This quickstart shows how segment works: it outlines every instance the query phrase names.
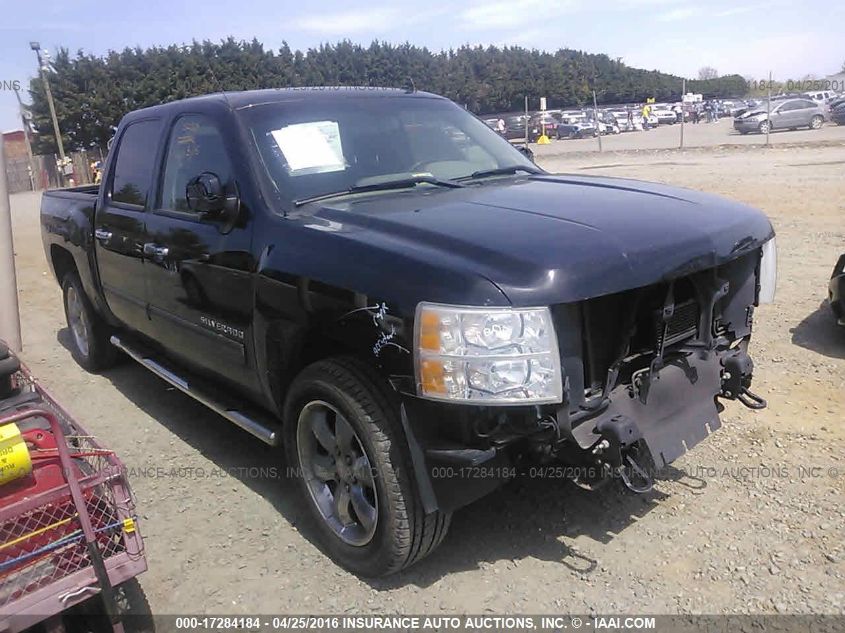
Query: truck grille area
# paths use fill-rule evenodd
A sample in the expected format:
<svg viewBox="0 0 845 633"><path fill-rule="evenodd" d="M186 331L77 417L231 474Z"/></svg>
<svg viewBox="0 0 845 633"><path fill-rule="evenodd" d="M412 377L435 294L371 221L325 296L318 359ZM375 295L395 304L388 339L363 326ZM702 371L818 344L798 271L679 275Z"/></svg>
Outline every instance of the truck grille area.
<svg viewBox="0 0 845 633"><path fill-rule="evenodd" d="M595 396L605 393L609 370L616 366L613 388L619 384L629 384L633 374L649 364L656 354L670 355L692 342L709 349L726 348L730 342L747 336L751 333L753 311L756 300L756 272L759 261L759 250L754 250L714 268L704 269L673 280L593 298L578 303L559 306L556 325L562 345L562 362L567 363L570 386L570 405L576 408Z"/></svg>
<svg viewBox="0 0 845 633"><path fill-rule="evenodd" d="M655 331L655 342L657 347L666 346L697 336L700 312L698 304L693 298L675 307L672 316L664 320L662 316L662 311L656 311L652 314Z"/></svg>
<svg viewBox="0 0 845 633"><path fill-rule="evenodd" d="M689 279L681 278L672 284L664 283L587 300L582 305L582 345L584 364L585 391L602 391L610 368L622 355L652 354L660 349L681 343L698 335L701 312L695 293L695 288Z"/></svg>

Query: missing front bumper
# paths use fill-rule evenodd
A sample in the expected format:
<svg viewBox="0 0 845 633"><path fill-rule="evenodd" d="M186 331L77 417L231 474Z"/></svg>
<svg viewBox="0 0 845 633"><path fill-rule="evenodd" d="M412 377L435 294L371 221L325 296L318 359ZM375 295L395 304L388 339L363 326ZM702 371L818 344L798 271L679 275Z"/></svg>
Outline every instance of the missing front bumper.
<svg viewBox="0 0 845 633"><path fill-rule="evenodd" d="M737 400L755 410L765 406L765 400L749 391L753 364L742 347L718 352L707 350L690 350L667 357L659 370L642 373L631 384L619 385L612 390L606 405L600 412L572 428L568 414L559 415L559 423L585 454L590 454L614 472L631 467L644 470L649 475L671 463L721 427L719 397Z"/></svg>

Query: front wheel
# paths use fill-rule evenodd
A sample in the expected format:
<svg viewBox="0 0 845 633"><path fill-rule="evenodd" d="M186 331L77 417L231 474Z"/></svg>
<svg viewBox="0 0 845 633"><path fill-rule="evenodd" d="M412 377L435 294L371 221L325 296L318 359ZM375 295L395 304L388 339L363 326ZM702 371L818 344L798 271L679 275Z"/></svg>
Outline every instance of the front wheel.
<svg viewBox="0 0 845 633"><path fill-rule="evenodd" d="M769 121L764 121L760 123L759 127L759 131L761 134L765 134L770 132L771 129L771 125Z"/></svg>
<svg viewBox="0 0 845 633"><path fill-rule="evenodd" d="M363 361L348 356L319 361L304 369L291 386L285 408L285 441L288 463L295 471L317 527L321 543L331 558L353 573L368 577L388 575L411 565L434 550L445 537L451 515L438 511L426 514L423 508L394 394L378 373Z"/></svg>
<svg viewBox="0 0 845 633"><path fill-rule="evenodd" d="M823 117L818 115L811 118L809 129L816 130L821 128L823 124Z"/></svg>

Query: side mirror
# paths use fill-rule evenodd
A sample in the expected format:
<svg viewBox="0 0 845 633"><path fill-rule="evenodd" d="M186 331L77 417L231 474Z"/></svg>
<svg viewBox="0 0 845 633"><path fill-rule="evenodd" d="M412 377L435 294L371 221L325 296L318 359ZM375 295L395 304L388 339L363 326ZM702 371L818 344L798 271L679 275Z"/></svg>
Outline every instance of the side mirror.
<svg viewBox="0 0 845 633"><path fill-rule="evenodd" d="M210 172L204 172L189 181L186 188L186 195L189 209L202 215L213 216L223 210L225 201L223 187L218 176Z"/></svg>
<svg viewBox="0 0 845 633"><path fill-rule="evenodd" d="M239 209L239 200L237 194L227 194L223 185L217 175L211 172L204 172L189 181L186 187L186 196L189 209L197 214L203 219L221 220L228 224L233 224L237 217Z"/></svg>
<svg viewBox="0 0 845 633"><path fill-rule="evenodd" d="M534 154L532 150L526 145L517 146L518 151L519 151L530 160L534 163Z"/></svg>

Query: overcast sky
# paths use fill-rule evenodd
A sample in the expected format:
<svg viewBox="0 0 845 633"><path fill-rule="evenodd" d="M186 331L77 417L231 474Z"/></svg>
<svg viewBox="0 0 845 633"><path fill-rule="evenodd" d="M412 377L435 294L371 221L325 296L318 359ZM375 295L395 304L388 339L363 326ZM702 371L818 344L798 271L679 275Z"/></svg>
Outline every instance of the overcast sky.
<svg viewBox="0 0 845 633"><path fill-rule="evenodd" d="M838 72L845 61L845 4L840 0L824 0L812 4L782 0L591 0L507 0L451 2L444 0L375 0L370 4L328 0L313 3L287 0L149 0L118 2L83 0L35 3L1 0L3 9L0 30L0 86L17 79L25 88L36 70L36 60L28 42L36 39L49 52L61 47L97 54L126 47L176 44L205 39L218 40L230 35L240 39L257 38L273 50L284 40L295 50L345 38L368 45L374 38L395 43L409 42L436 50L468 44L518 45L552 51L565 47L622 58L627 65L694 77L701 66L713 66L722 74L737 73L763 79L771 69L776 78L799 78L811 73L819 77ZM14 92L0 90L0 130L20 128Z"/></svg>

